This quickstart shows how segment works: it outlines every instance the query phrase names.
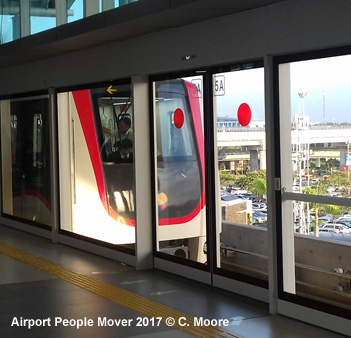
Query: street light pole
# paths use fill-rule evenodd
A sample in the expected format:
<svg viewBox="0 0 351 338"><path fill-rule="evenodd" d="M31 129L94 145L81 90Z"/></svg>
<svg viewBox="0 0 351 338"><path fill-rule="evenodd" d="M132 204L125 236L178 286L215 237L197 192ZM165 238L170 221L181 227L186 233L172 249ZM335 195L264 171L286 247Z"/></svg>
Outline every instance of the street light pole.
<svg viewBox="0 0 351 338"><path fill-rule="evenodd" d="M350 166L348 165L350 153L349 152L349 141L347 141L347 162L346 160L348 174L348 178L349 180L350 172L350 168L349 170Z"/></svg>
<svg viewBox="0 0 351 338"><path fill-rule="evenodd" d="M309 127L308 119L305 115L304 110L304 99L307 95L307 92L299 92L298 94L301 99L302 103L302 108L299 114L298 123L298 134L302 133L302 140L299 136L298 143L299 153L301 157L299 166L300 168L300 178L299 176L300 184L300 193L302 193L302 168L304 171L304 176L306 179L305 175L307 171L307 183L309 187L309 144L307 131ZM300 203L300 233L307 234L309 233L310 220L309 203L306 204L307 210L307 227L306 224L306 220L303 205L304 207L304 203L302 200ZM304 166L302 165L304 162Z"/></svg>

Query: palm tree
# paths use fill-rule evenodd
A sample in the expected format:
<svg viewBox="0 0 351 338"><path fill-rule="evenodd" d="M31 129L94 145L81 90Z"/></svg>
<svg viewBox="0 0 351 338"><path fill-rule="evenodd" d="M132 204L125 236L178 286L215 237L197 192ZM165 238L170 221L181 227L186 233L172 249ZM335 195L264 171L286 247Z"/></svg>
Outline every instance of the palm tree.
<svg viewBox="0 0 351 338"><path fill-rule="evenodd" d="M341 211L339 206L335 205L323 204L308 202L312 209L314 209L315 213L315 236L319 238L319 223L318 219L319 215L319 212L331 213L333 216L340 215ZM307 194L316 195L322 195L322 193L321 186L317 185L317 187L306 186L303 190L303 193Z"/></svg>
<svg viewBox="0 0 351 338"><path fill-rule="evenodd" d="M262 196L264 198L265 198L267 193L267 189L266 180L262 178L255 178L251 183L249 187L249 191L259 197L261 201Z"/></svg>

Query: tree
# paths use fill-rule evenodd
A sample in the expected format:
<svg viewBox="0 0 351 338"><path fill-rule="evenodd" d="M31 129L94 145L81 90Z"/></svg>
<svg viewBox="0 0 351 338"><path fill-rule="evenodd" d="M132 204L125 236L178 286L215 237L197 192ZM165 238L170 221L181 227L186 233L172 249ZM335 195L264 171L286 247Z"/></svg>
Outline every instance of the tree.
<svg viewBox="0 0 351 338"><path fill-rule="evenodd" d="M328 187L338 188L341 192L347 193L350 191L351 185L351 181L348 177L346 172L337 171L333 171L333 173L325 180L320 180L318 183L319 186L327 192Z"/></svg>
<svg viewBox="0 0 351 338"><path fill-rule="evenodd" d="M309 202L307 203L315 213L315 236L318 237L319 237L319 222L318 217L319 219L319 213L321 205L317 203ZM321 195L321 190L320 190L317 185L316 187L307 186L303 189L303 193L313 195Z"/></svg>
<svg viewBox="0 0 351 338"><path fill-rule="evenodd" d="M336 205L322 204L312 202L308 202L308 203L315 212L315 236L319 238L319 222L318 218L320 212L328 214L329 213L330 213L334 216L340 215L341 211L340 207ZM307 194L316 195L322 195L325 190L323 185L318 185L315 187L307 186L303 189L303 193Z"/></svg>
<svg viewBox="0 0 351 338"><path fill-rule="evenodd" d="M223 186L227 187L228 185L232 185L236 184L237 177L236 176L231 174L228 172L224 171L220 171L219 173L220 179L220 185Z"/></svg>
<svg viewBox="0 0 351 338"><path fill-rule="evenodd" d="M266 171L264 170L257 170L259 171L249 172L245 175L242 175L238 176L237 180L237 184L243 189L251 191L250 190L254 180L258 178L262 179L265 183L266 181Z"/></svg>
<svg viewBox="0 0 351 338"><path fill-rule="evenodd" d="M262 178L256 177L251 183L248 190L252 193L261 198L266 196L267 192L267 189L266 180Z"/></svg>

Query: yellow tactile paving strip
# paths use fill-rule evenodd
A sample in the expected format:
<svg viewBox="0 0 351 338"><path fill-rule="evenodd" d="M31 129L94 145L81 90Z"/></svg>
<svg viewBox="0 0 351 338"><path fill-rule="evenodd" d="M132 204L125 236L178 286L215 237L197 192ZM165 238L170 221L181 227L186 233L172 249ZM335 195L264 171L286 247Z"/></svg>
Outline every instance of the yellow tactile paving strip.
<svg viewBox="0 0 351 338"><path fill-rule="evenodd" d="M7 244L0 242L0 253L17 260L39 270L61 279L98 295L146 316L151 317L161 317L164 324L169 317L174 318L175 323L172 327L190 334L196 337L212 338L239 338L238 336L227 331L219 327L211 326L194 326L194 317L188 315L156 302L96 279L84 274L80 274L65 267L43 258L29 253ZM178 324L181 317L185 318L180 321L180 323L186 322L190 326L182 326Z"/></svg>

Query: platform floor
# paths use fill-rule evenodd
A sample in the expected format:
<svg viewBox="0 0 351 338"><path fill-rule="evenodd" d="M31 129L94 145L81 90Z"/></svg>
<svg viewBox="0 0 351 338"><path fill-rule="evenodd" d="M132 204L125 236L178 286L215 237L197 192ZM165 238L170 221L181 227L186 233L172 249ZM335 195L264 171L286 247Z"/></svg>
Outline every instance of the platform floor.
<svg viewBox="0 0 351 338"><path fill-rule="evenodd" d="M0 225L0 246L3 250L0 256L0 337L38 337L131 337L148 338L209 337L210 335L201 331L177 329L155 319L153 323L145 313L155 314L162 309L162 316L185 315L183 321L201 317L205 319L227 319L230 325L220 327L212 333L212 337L219 337L220 329L228 337L267 338L339 338L344 336L282 316L271 316L268 311L268 306L262 303L163 272L150 270L137 271L132 267L60 244L54 244L49 240L26 233L15 229ZM62 265L63 273L67 270L73 274L68 281L54 276L56 272ZM48 261L42 271L38 269L35 256L39 260ZM22 254L23 260L11 258L9 251ZM97 284L96 290L84 286L87 280ZM125 291L133 293L134 297L126 297ZM119 298L128 298L125 304ZM76 282L81 276L82 282ZM108 289L108 295L103 293ZM111 298L114 293L116 298Z"/></svg>

